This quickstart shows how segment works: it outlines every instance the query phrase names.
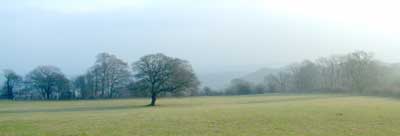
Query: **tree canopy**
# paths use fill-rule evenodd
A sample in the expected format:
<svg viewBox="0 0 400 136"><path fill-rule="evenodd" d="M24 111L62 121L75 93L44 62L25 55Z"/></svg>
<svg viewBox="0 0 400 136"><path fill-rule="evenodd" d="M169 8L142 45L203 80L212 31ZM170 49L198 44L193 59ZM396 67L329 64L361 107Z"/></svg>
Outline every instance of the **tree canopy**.
<svg viewBox="0 0 400 136"><path fill-rule="evenodd" d="M41 94L43 99L51 99L53 93L56 92L60 93L65 90L68 90L69 85L69 81L61 71L60 69L54 66L47 65L45 66L39 66L30 72L27 76L27 80L32 83L33 87L37 88L39 90Z"/></svg>
<svg viewBox="0 0 400 136"><path fill-rule="evenodd" d="M157 98L157 95L164 92L174 92L187 90L193 88L198 88L199 82L196 76L193 71L192 67L187 61L176 58L170 57L160 53L154 54L144 56L138 61L132 64L133 70L136 74L135 75L138 84L144 90L150 94L152 100L149 106L154 106Z"/></svg>

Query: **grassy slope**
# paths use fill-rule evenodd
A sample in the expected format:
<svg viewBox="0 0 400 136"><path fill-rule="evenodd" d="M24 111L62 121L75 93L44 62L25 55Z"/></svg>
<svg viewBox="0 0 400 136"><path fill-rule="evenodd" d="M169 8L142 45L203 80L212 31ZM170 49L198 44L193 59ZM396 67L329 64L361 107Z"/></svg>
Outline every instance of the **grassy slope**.
<svg viewBox="0 0 400 136"><path fill-rule="evenodd" d="M400 100L369 97L314 95L298 95L278 96L243 96L221 97L205 97L160 99L158 107L144 107L148 99L124 100L73 101L57 102L20 102L0 101L0 136L16 136L24 135L28 136L79 135L88 135L92 136L105 135L125 136L140 135L146 136L177 135L185 136L196 135L223 135L230 136L234 135L263 136L369 136L400 136Z"/></svg>

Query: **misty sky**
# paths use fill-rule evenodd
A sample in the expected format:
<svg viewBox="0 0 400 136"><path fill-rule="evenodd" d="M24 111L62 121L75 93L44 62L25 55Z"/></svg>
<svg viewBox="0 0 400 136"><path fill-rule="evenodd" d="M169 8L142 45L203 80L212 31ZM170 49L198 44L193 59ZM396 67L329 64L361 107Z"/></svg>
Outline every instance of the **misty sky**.
<svg viewBox="0 0 400 136"><path fill-rule="evenodd" d="M171 56L182 58L190 61L198 73L206 73L224 71L250 71L263 67L277 67L305 59L312 59L333 54L342 54L357 50L373 51L378 58L388 62L400 62L400 7L400 2L388 0L338 0L332 1L314 0L252 0L0 0L0 69L10 68L24 75L38 65L49 64L60 67L67 75L76 75L84 72L95 62L95 55L101 52L108 52L114 54L130 63L146 54L161 52Z"/></svg>

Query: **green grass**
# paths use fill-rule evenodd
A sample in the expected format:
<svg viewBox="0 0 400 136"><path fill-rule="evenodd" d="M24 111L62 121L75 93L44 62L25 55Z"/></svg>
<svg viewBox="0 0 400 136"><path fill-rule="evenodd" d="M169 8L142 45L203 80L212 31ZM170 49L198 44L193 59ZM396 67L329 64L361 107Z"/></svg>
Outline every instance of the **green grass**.
<svg viewBox="0 0 400 136"><path fill-rule="evenodd" d="M400 100L383 98L331 95L260 95L256 96L202 97L184 98L171 98L159 99L157 107L144 107L150 100L144 99L78 101L44 102L22 102L0 101L0 136L52 136L56 135L69 136L98 136L102 135L123 136L177 136L204 136L208 135L225 136L400 136Z"/></svg>

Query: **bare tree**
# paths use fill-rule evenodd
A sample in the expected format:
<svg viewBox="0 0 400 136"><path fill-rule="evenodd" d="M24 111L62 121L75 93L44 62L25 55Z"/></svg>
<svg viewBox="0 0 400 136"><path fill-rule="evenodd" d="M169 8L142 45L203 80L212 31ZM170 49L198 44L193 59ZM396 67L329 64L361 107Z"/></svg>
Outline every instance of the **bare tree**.
<svg viewBox="0 0 400 136"><path fill-rule="evenodd" d="M382 89L389 82L386 78L391 78L392 82L397 76L387 76L390 75L396 75L395 69L390 70L389 66L374 59L372 54L362 51L356 51L358 52L353 52L346 55L333 56L325 58L320 58L315 61L310 61L306 60L301 63L289 65L289 74L276 74L267 76L266 80L270 88L280 90L285 90L281 88L291 88L292 91L344 91L362 93L366 91L377 91ZM282 80L290 78L290 83L287 83L288 80ZM392 86L391 88L396 88Z"/></svg>
<svg viewBox="0 0 400 136"><path fill-rule="evenodd" d="M265 81L268 87L269 87L269 91L273 92L278 91L287 91L289 90L290 82L291 75L289 73L282 71L276 74L271 74L265 77Z"/></svg>
<svg viewBox="0 0 400 136"><path fill-rule="evenodd" d="M89 72L90 76L88 77L92 77L94 82L94 88L97 92L99 89L101 93L101 97L105 98L106 97L110 98L117 94L117 91L125 87L129 84L131 72L130 74L128 64L123 61L115 56L107 53L99 53L101 54L97 55L97 59L95 64L91 69Z"/></svg>
<svg viewBox="0 0 400 136"><path fill-rule="evenodd" d="M241 79L234 79L232 80L231 81L230 85L227 89L226 92L231 95L237 95L235 94L241 95L250 94L254 92L253 87L254 85L248 81Z"/></svg>
<svg viewBox="0 0 400 136"><path fill-rule="evenodd" d="M213 92L211 88L207 86L204 86L206 87L202 87L204 88L202 89L205 96L211 96L212 92Z"/></svg>
<svg viewBox="0 0 400 136"><path fill-rule="evenodd" d="M81 75L73 79L73 89L74 91L79 93L80 98L86 99L90 98L95 95L92 92L93 89L90 88L92 87L89 80L88 79L86 75Z"/></svg>
<svg viewBox="0 0 400 136"><path fill-rule="evenodd" d="M295 64L291 65L291 70L293 78L292 80L294 83L295 88L299 91L306 91L314 89L316 89L318 84L319 76L318 68L312 61L306 60L299 64Z"/></svg>
<svg viewBox="0 0 400 136"><path fill-rule="evenodd" d="M15 88L19 85L20 85L21 81L22 81L22 77L17 74L14 71L7 69L3 71L3 72L5 79L4 85L5 95L8 99L14 99L15 96L14 95Z"/></svg>
<svg viewBox="0 0 400 136"><path fill-rule="evenodd" d="M41 94L43 99L47 99L47 100L51 99L51 97L52 93L59 92L63 91L68 89L68 83L69 81L61 71L60 69L54 66L40 66L31 71L27 76L27 78L30 83L32 83L33 87L34 87L39 90Z"/></svg>
<svg viewBox="0 0 400 136"><path fill-rule="evenodd" d="M163 54L159 53L155 54L147 55L143 57L138 61L132 64L134 72L136 72L135 77L138 79L137 84L142 87L142 89L146 90L151 96L151 101L150 106L155 106L156 101L159 94L163 92L174 92L183 91L187 90L191 88L197 88L199 82L191 66L187 61L176 58L169 57Z"/></svg>
<svg viewBox="0 0 400 136"><path fill-rule="evenodd" d="M373 55L369 53L361 51L357 51L359 52L354 52L346 56L347 59L345 65L346 74L350 80L352 89L354 89L360 92L362 92L371 85L372 85L378 82L377 78L378 78L379 74L377 69L378 65L376 61L373 60Z"/></svg>

